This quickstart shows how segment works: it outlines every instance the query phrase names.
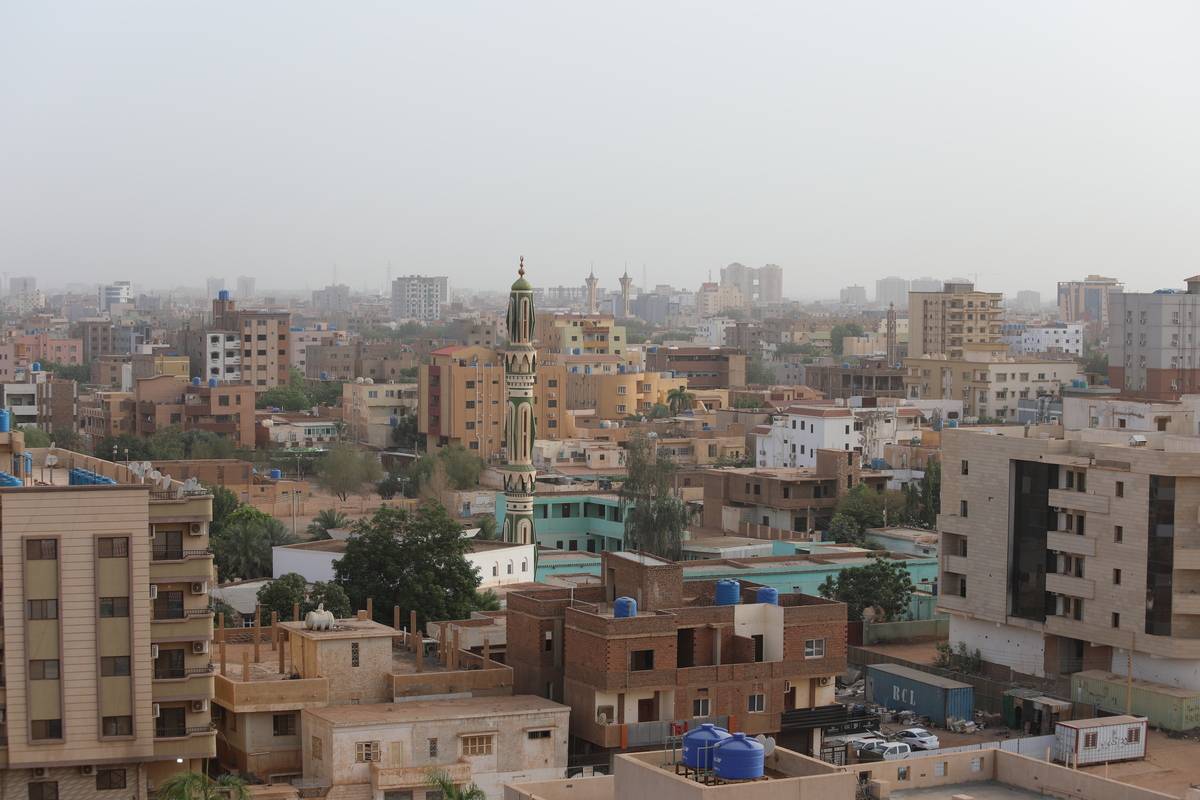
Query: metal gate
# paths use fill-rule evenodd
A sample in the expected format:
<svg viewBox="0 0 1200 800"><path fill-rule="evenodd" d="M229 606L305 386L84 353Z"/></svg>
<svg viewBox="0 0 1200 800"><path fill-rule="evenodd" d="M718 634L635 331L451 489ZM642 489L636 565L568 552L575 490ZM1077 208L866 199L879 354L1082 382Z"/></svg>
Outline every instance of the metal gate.
<svg viewBox="0 0 1200 800"><path fill-rule="evenodd" d="M838 745L828 746L822 745L820 752L820 759L825 762L837 766L845 766L848 762L848 745Z"/></svg>

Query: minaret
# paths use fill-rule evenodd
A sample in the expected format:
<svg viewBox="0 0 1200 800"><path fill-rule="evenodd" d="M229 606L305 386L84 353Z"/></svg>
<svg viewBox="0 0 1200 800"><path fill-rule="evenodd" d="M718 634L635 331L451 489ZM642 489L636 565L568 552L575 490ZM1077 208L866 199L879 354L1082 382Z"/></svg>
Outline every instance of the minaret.
<svg viewBox="0 0 1200 800"><path fill-rule="evenodd" d="M509 344L504 356L506 395L505 441L507 460L503 468L503 486L505 494L505 514L502 535L504 541L519 544L535 544L533 507L536 474L532 461L533 444L536 434L536 413L534 403L534 388L536 380L537 353L532 343L535 330L535 316L532 285L524 278L525 271L522 256L517 281L512 284L506 319Z"/></svg>
<svg viewBox="0 0 1200 800"><path fill-rule="evenodd" d="M598 281L594 274L594 268L586 279L587 293L587 314L594 315L598 313L597 291Z"/></svg>
<svg viewBox="0 0 1200 800"><path fill-rule="evenodd" d="M621 317L626 319L631 317L630 308L630 288L632 283L632 279L628 274L627 268L620 279L621 293Z"/></svg>
<svg viewBox="0 0 1200 800"><path fill-rule="evenodd" d="M886 319L886 359L889 367L894 367L898 362L897 329L897 318L894 303L889 303Z"/></svg>

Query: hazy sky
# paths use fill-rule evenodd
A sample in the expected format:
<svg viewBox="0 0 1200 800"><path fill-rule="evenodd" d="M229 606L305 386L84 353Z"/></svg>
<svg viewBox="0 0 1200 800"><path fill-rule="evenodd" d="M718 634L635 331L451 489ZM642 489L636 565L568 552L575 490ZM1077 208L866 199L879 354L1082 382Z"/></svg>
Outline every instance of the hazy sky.
<svg viewBox="0 0 1200 800"><path fill-rule="evenodd" d="M626 261L636 278L692 286L729 261L783 264L786 295L812 298L891 274L977 277L982 289L1052 291L1054 281L1099 272L1123 279L1131 290L1177 285L1200 268L1200 4L1193 2L912 2L454 2L162 2L7 0L0 2L0 271L38 275L44 284L128 278L151 286L202 285L204 276L257 275L260 287L315 287L336 276L356 287L382 288L387 270L450 275L452 285L501 289L524 253L534 282L579 284L593 261L603 287L613 287Z"/></svg>

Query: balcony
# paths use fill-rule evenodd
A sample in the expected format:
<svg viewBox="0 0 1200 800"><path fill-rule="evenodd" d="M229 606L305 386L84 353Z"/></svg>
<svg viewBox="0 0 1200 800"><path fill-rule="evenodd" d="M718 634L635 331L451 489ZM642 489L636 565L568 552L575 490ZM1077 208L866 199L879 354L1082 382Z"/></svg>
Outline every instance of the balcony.
<svg viewBox="0 0 1200 800"><path fill-rule="evenodd" d="M1047 533L1047 550L1086 556L1096 556L1096 541L1095 537L1084 535L1078 535L1068 532L1052 531Z"/></svg>
<svg viewBox="0 0 1200 800"><path fill-rule="evenodd" d="M206 667L202 673L185 675L180 678L160 678L156 674L153 686L153 701L158 702L175 702L189 700L200 697L213 697L213 673Z"/></svg>
<svg viewBox="0 0 1200 800"><path fill-rule="evenodd" d="M968 575L968 561L966 556L945 555L943 560L944 564L944 570L961 575Z"/></svg>
<svg viewBox="0 0 1200 800"><path fill-rule="evenodd" d="M1172 602L1172 610L1173 614L1186 615L1200 615L1200 592L1177 592L1173 595Z"/></svg>
<svg viewBox="0 0 1200 800"><path fill-rule="evenodd" d="M1054 574L1047 574L1045 580L1047 592L1085 599L1093 599L1095 591L1093 580L1066 575Z"/></svg>
<svg viewBox="0 0 1200 800"><path fill-rule="evenodd" d="M216 730L210 725L174 729L161 731L166 735L160 736L157 729L155 733L154 752L156 760L203 758L212 758L216 756Z"/></svg>
<svg viewBox="0 0 1200 800"><path fill-rule="evenodd" d="M151 637L153 641L190 641L211 640L213 631L213 612L207 608L187 609L181 616L167 615L151 619Z"/></svg>
<svg viewBox="0 0 1200 800"><path fill-rule="evenodd" d="M327 678L310 678L293 680L283 679L241 681L241 666L234 667L231 663L228 675L215 674L214 699L225 708L238 713L257 712L291 711L328 705L329 697L329 682Z"/></svg>
<svg viewBox="0 0 1200 800"><path fill-rule="evenodd" d="M1109 514L1109 497L1066 489L1051 489L1049 493L1048 502L1050 506L1075 510L1080 510L1090 513Z"/></svg>
<svg viewBox="0 0 1200 800"><path fill-rule="evenodd" d="M1200 570L1200 548L1194 547L1178 547L1174 553L1174 568L1177 570Z"/></svg>
<svg viewBox="0 0 1200 800"><path fill-rule="evenodd" d="M371 766L371 783L373 791L405 790L429 786L428 776L431 768L426 766L394 767L386 767L375 761ZM466 784L471 781L471 765L463 761L445 765L437 765L436 769L446 775L451 782L457 785Z"/></svg>

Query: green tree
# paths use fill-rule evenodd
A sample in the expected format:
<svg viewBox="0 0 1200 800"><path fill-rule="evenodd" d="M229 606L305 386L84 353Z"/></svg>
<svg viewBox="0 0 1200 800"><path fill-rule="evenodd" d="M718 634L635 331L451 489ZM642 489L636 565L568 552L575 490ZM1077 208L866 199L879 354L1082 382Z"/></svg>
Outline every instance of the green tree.
<svg viewBox="0 0 1200 800"><path fill-rule="evenodd" d="M486 793L474 783L463 786L456 785L444 771L436 770L430 770L427 774L426 781L436 788L442 800L486 800Z"/></svg>
<svg viewBox="0 0 1200 800"><path fill-rule="evenodd" d="M89 365L69 365L58 362L42 362L41 366L44 371L53 373L54 377L63 380L72 380L83 385L91 382L91 371Z"/></svg>
<svg viewBox="0 0 1200 800"><path fill-rule="evenodd" d="M244 780L231 774L225 774L214 780L203 773L186 772L173 775L162 782L157 788L156 797L160 800L250 800L251 795Z"/></svg>
<svg viewBox="0 0 1200 800"><path fill-rule="evenodd" d="M71 429L63 427L53 429L51 438L54 444L58 447L77 452L82 452L86 449L83 437L77 432Z"/></svg>
<svg viewBox="0 0 1200 800"><path fill-rule="evenodd" d="M831 539L835 542L860 546L865 542L864 530L855 518L843 513L835 513L829 525L828 532Z"/></svg>
<svg viewBox="0 0 1200 800"><path fill-rule="evenodd" d="M502 609L498 595L491 589L480 591L476 591L472 603L472 611L498 611Z"/></svg>
<svg viewBox="0 0 1200 800"><path fill-rule="evenodd" d="M210 489L213 496L212 509L212 521L210 525L210 535L217 535L221 530L230 516L241 507L242 503L233 491L223 486L215 486Z"/></svg>
<svg viewBox="0 0 1200 800"><path fill-rule="evenodd" d="M908 523L933 530L937 524L937 516L940 512L941 463L930 458L927 464L923 477L918 484L907 484L904 489L904 494Z"/></svg>
<svg viewBox="0 0 1200 800"><path fill-rule="evenodd" d="M30 425L24 425L17 428L24 436L25 446L33 448L45 448L50 446L52 440L49 434L34 426Z"/></svg>
<svg viewBox="0 0 1200 800"><path fill-rule="evenodd" d="M670 389L667 395L668 406L671 412L677 414L682 412L691 410L695 401L695 394L688 391L686 386L680 386Z"/></svg>
<svg viewBox="0 0 1200 800"><path fill-rule="evenodd" d="M822 597L846 603L848 618L852 621L862 621L864 609L876 607L883 621L898 618L907 610L914 586L907 570L902 562L876 557L868 565L843 569L835 576L830 576L817 588Z"/></svg>
<svg viewBox="0 0 1200 800"><path fill-rule="evenodd" d="M323 489L345 501L350 494L361 494L382 478L383 472L378 459L373 453L361 451L349 444L335 444L318 464L316 482Z"/></svg>
<svg viewBox="0 0 1200 800"><path fill-rule="evenodd" d="M484 515L477 520L477 524L479 528L477 538L483 540L494 540L498 538L498 533L496 520L494 516L488 515Z"/></svg>
<svg viewBox="0 0 1200 800"><path fill-rule="evenodd" d="M237 612L233 607L221 600L214 598L210 598L210 605L214 613L214 628L221 619L223 614L224 628L230 628L237 627L236 616L237 618Z"/></svg>
<svg viewBox="0 0 1200 800"><path fill-rule="evenodd" d="M406 478L400 476L393 473L390 473L376 484L376 490L381 498L387 500L403 493L405 488Z"/></svg>
<svg viewBox="0 0 1200 800"><path fill-rule="evenodd" d="M844 337L856 337L864 335L863 327L856 323L847 323L833 326L830 336L832 351L834 354L841 355L844 350Z"/></svg>
<svg viewBox="0 0 1200 800"><path fill-rule="evenodd" d="M449 488L457 490L471 489L476 487L484 466L483 461L460 444L454 444L441 448L435 452L421 456L410 468L408 474L418 488L433 479L437 464L441 464L445 470L445 477Z"/></svg>
<svg viewBox="0 0 1200 800"><path fill-rule="evenodd" d="M403 414L398 417L396 425L391 430L391 442L393 446L401 449L412 450L416 449L419 437L417 425L417 419L415 414Z"/></svg>
<svg viewBox="0 0 1200 800"><path fill-rule="evenodd" d="M626 450L626 463L627 475L620 489L620 499L624 520L624 546L628 549L642 550L674 561L682 556L682 541L684 530L690 520L690 513L685 503L672 492L677 467L666 454L657 450L654 441L638 434L629 440Z"/></svg>
<svg viewBox="0 0 1200 800"><path fill-rule="evenodd" d="M353 616L353 611L348 595L341 586L333 582L315 582L309 591L307 605L302 608L305 614L309 610L316 609L319 605L323 605L325 610L330 611L337 619L344 619Z"/></svg>
<svg viewBox="0 0 1200 800"><path fill-rule="evenodd" d="M460 527L439 503L425 502L412 512L389 507L379 508L372 517L355 522L343 556L335 565L335 580L346 592L354 608L364 608L368 597L372 598L378 621L388 623L393 605L417 611L421 625L430 620L458 619L468 616L473 607L480 578L475 569L465 558L470 543L462 537Z"/></svg>
<svg viewBox="0 0 1200 800"><path fill-rule="evenodd" d="M128 460L148 460L153 457L147 440L130 434L122 434L116 437L106 436L99 440L94 449L94 455L100 458L122 461Z"/></svg>
<svg viewBox="0 0 1200 800"><path fill-rule="evenodd" d="M222 581L259 578L270 576L272 569L272 547L294 543L296 539L280 521L250 506L243 505L227 516L218 534L210 538L219 576Z"/></svg>
<svg viewBox="0 0 1200 800"><path fill-rule="evenodd" d="M860 483L842 496L835 509L835 515L842 515L852 520L857 527L860 533L871 527L880 527L883 523L883 513L884 503L882 495L864 483Z"/></svg>
<svg viewBox="0 0 1200 800"><path fill-rule="evenodd" d="M662 419L671 416L671 409L667 405L659 403L654 403L646 417L650 419ZM637 415L630 415L634 418L637 419Z"/></svg>
<svg viewBox="0 0 1200 800"><path fill-rule="evenodd" d="M256 407L261 409L270 408L276 408L291 412L306 410L312 407L309 396L302 390L290 385L273 387L261 393L256 402Z"/></svg>
<svg viewBox="0 0 1200 800"><path fill-rule="evenodd" d="M757 357L747 360L745 374L745 383L749 386L768 386L775 383L775 374L770 368L766 366L762 359Z"/></svg>
<svg viewBox="0 0 1200 800"><path fill-rule="evenodd" d="M1095 373L1106 376L1109 363L1109 358L1106 352L1093 344L1089 344L1085 346L1084 355L1082 361L1082 366L1085 373Z"/></svg>
<svg viewBox="0 0 1200 800"><path fill-rule="evenodd" d="M304 577L296 573L286 573L263 585L257 592L257 599L265 616L269 618L271 611L277 612L280 620L292 620L292 612L294 603L303 606L307 600L308 588Z"/></svg>
<svg viewBox="0 0 1200 800"><path fill-rule="evenodd" d="M324 509L319 511L307 527L307 533L314 539L321 540L331 538L328 530L346 528L350 523L350 518L343 513L335 509Z"/></svg>

